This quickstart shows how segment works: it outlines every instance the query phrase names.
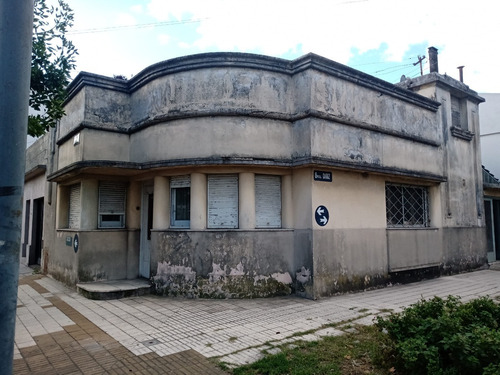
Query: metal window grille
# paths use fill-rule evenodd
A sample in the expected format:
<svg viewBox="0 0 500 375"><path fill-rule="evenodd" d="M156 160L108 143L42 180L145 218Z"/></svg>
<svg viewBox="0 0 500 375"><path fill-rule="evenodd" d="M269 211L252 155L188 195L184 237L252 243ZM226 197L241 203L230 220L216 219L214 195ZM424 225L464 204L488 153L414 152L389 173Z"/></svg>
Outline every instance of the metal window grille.
<svg viewBox="0 0 500 375"><path fill-rule="evenodd" d="M386 214L388 227L429 227L428 195L428 190L424 187L401 185L386 184Z"/></svg>

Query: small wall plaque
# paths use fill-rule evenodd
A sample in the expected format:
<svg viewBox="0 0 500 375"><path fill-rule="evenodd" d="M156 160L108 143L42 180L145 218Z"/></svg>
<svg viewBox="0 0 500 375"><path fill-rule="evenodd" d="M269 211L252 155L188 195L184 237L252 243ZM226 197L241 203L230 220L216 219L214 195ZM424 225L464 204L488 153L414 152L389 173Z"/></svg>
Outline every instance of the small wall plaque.
<svg viewBox="0 0 500 375"><path fill-rule="evenodd" d="M321 171L315 170L314 173L314 179L315 181L319 181L332 182L332 172L325 171Z"/></svg>

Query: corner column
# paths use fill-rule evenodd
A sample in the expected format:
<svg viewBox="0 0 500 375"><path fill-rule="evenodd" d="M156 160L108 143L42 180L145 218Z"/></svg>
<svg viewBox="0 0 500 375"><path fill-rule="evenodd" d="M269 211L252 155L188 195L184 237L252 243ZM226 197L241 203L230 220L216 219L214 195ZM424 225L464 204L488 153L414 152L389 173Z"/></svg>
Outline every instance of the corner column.
<svg viewBox="0 0 500 375"><path fill-rule="evenodd" d="M286 175L282 177L282 228L285 228L289 229L294 227L293 212L292 187L292 175Z"/></svg>
<svg viewBox="0 0 500 375"><path fill-rule="evenodd" d="M255 229L256 222L255 209L255 173L239 173L239 229Z"/></svg>
<svg viewBox="0 0 500 375"><path fill-rule="evenodd" d="M205 174L199 173L191 173L191 180L190 207L190 229L195 230L202 230L206 229L207 223L207 179Z"/></svg>
<svg viewBox="0 0 500 375"><path fill-rule="evenodd" d="M168 177L159 176L154 177L154 194L153 217L153 229L168 229L170 226L170 204L169 195L170 185Z"/></svg>

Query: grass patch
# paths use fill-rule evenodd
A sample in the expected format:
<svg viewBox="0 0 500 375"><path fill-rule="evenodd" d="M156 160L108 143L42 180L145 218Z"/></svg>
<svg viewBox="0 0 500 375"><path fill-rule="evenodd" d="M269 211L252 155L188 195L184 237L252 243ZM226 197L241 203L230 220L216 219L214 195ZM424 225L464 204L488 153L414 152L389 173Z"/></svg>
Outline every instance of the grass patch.
<svg viewBox="0 0 500 375"><path fill-rule="evenodd" d="M374 375L388 374L409 375L463 375L467 374L500 375L500 306L496 300L484 297L463 304L458 298L450 296L446 299L435 297L429 300L422 300L398 313L393 313L384 317L379 317L374 325L370 326L357 325L353 322L342 322L341 328L345 333L339 336L326 337L313 342L298 340L292 344L274 345L281 352L274 354L269 354L257 362L230 370L235 375L320 375L324 374L353 375L369 374ZM291 336L300 338L300 332ZM309 333L316 330L301 333Z"/></svg>
<svg viewBox="0 0 500 375"><path fill-rule="evenodd" d="M373 326L356 326L356 332L333 337L326 337L320 340L312 342L296 341L293 346L286 345L280 346L281 352L274 355L270 355L252 364L243 366L232 370L233 375L255 375L259 374L274 375L286 374L295 375L322 374L340 375L351 374L365 374L380 375L389 373L388 365L383 364L385 342L389 338Z"/></svg>
<svg viewBox="0 0 500 375"><path fill-rule="evenodd" d="M229 342L235 342L238 338L239 337L231 336L233 337L229 337Z"/></svg>

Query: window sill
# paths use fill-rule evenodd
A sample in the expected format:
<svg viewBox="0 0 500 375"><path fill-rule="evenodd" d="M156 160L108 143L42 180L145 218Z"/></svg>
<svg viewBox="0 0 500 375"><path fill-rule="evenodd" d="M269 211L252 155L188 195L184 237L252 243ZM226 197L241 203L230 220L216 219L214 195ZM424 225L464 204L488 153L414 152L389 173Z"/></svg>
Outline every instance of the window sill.
<svg viewBox="0 0 500 375"><path fill-rule="evenodd" d="M152 229L151 232L166 232L170 231L193 232L274 232L293 231L293 228L256 228L252 229L224 228L211 228L201 229L179 228L167 228L165 229Z"/></svg>
<svg viewBox="0 0 500 375"><path fill-rule="evenodd" d="M126 231L130 231L129 229L125 228L106 228L86 229L79 229L59 228L55 230L58 232L109 232Z"/></svg>
<svg viewBox="0 0 500 375"><path fill-rule="evenodd" d="M386 227L387 230L401 231L404 230L417 230L430 231L428 230L435 231L440 229L436 227L435 227Z"/></svg>
<svg viewBox="0 0 500 375"><path fill-rule="evenodd" d="M456 137L467 141L471 141L474 135L474 133L468 131L457 127L452 126L450 130L451 130L451 134Z"/></svg>

